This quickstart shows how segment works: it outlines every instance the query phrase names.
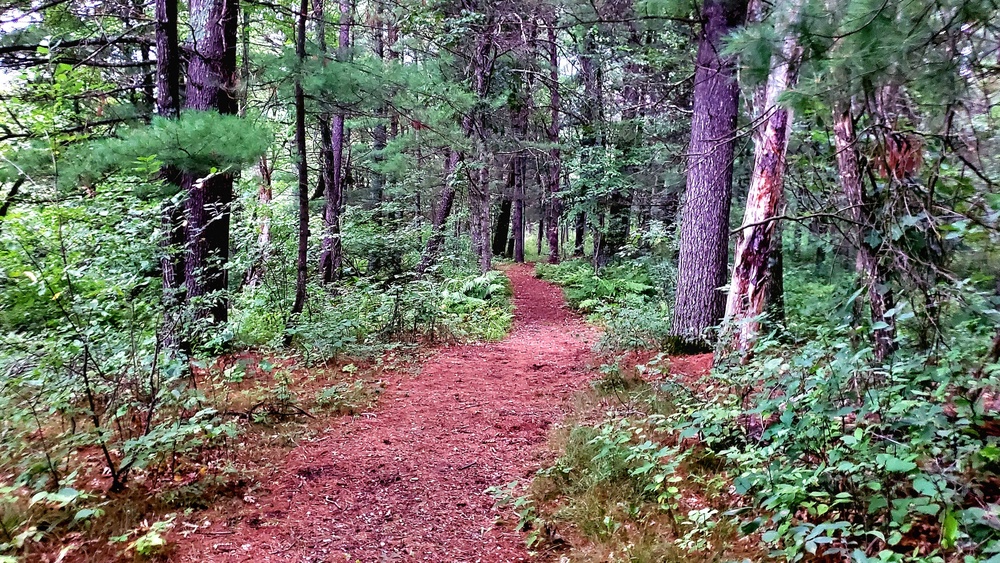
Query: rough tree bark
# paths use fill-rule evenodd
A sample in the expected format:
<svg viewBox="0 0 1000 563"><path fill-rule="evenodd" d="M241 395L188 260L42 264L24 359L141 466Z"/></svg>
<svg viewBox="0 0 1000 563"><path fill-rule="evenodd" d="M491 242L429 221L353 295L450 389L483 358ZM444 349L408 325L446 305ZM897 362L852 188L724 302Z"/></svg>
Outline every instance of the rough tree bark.
<svg viewBox="0 0 1000 563"><path fill-rule="evenodd" d="M560 106L559 76L556 26L558 20L554 9L547 24L546 48L549 67L550 122L547 132L549 144L550 142L547 182L548 202L545 216L548 228L546 234L549 250L548 263L553 264L558 263L560 258L559 249L559 222L562 211L562 202L558 195L560 191L561 165L561 155L559 146L560 134L560 122L559 118Z"/></svg>
<svg viewBox="0 0 1000 563"><path fill-rule="evenodd" d="M473 251L478 256L480 269L484 273L492 269L492 252L490 246L490 171L486 164L487 158L485 116L483 108L477 107L467 121L466 129L471 134L475 135L478 170L471 170L472 177L469 183L468 197L470 208L470 227ZM471 64L471 72L474 92L480 102L485 101L492 66L490 58L493 45L492 26L488 17L483 30L478 36Z"/></svg>
<svg viewBox="0 0 1000 563"><path fill-rule="evenodd" d="M573 257L583 257L585 253L586 219L586 215L583 211L576 214L574 222L574 248Z"/></svg>
<svg viewBox="0 0 1000 563"><path fill-rule="evenodd" d="M602 67L595 53L596 47L592 34L589 30L583 38L578 55L584 91L584 99L581 111L581 137L580 144L588 158L593 158L592 154L604 143L602 122L604 118ZM584 243L588 216L582 212L576 216L576 245L574 255L583 257L584 253ZM593 189L598 182L589 169L582 179L585 189ZM595 229L594 244L596 258L601 245L600 236ZM603 214L595 213L598 224L603 221ZM594 222L595 217L591 217L589 221Z"/></svg>
<svg viewBox="0 0 1000 563"><path fill-rule="evenodd" d="M445 180L445 186L440 196L440 200L432 218L432 230L431 235L427 242L419 263L416 269L418 276L422 276L437 258L444 241L445 232L444 228L453 206L456 194L456 170L460 156L457 151L452 150L446 159L444 172Z"/></svg>
<svg viewBox="0 0 1000 563"><path fill-rule="evenodd" d="M512 161L509 167L505 188L501 198L501 202L493 235L492 250L494 256L504 256L506 251L507 242L510 232L512 209L512 202L510 194L513 192L514 181L514 167Z"/></svg>
<svg viewBox="0 0 1000 563"><path fill-rule="evenodd" d="M706 330L721 321L725 305L725 296L717 289L724 284L727 273L729 225L735 132L739 94L733 58L722 56L722 41L731 30L744 22L747 7L746 0L705 0L702 9L703 26L700 35L696 66L686 196L683 205L676 300L673 318L672 333L685 346L702 346L706 344Z"/></svg>
<svg viewBox="0 0 1000 563"><path fill-rule="evenodd" d="M328 156L329 180L325 185L324 202L324 235L321 247L320 272L322 281L326 284L339 278L342 268L343 255L340 228L340 216L343 205L344 175L343 159L344 155L346 114L342 110L333 116L331 127L331 152ZM340 17L338 50L337 55L340 61L346 60L350 46L351 0L339 0Z"/></svg>
<svg viewBox="0 0 1000 563"><path fill-rule="evenodd" d="M872 321L876 327L873 331L873 351L876 361L882 361L895 350L895 317L886 317L886 313L894 307L894 298L887 282L888 276L876 249L869 243L867 235L873 224L871 206L865 193L862 167L856 145L857 140L849 101L841 101L835 105L833 118L835 147L841 185L850 211L850 218L855 223L852 242L856 249L856 269L860 284L867 289Z"/></svg>
<svg viewBox="0 0 1000 563"><path fill-rule="evenodd" d="M381 170L384 159L384 154L387 144L387 129L385 121L387 114L387 108L385 103L380 103L376 111L378 121L373 130L373 142L372 142L374 170L371 177L370 198L370 205L374 210L382 203L384 195L385 177ZM379 60L384 62L386 58L385 53L385 42L384 31L386 27L384 2L378 1L376 5L376 16L374 30L374 47L375 53Z"/></svg>
<svg viewBox="0 0 1000 563"><path fill-rule="evenodd" d="M303 311L307 295L308 267L309 209L309 184L305 116L305 96L301 79L296 79L294 94L295 118L295 137L297 153L298 209L298 243L296 265L297 270L294 301L291 313L294 317ZM296 54L300 64L306 59L306 42L305 37L308 0L300 0L296 34Z"/></svg>
<svg viewBox="0 0 1000 563"><path fill-rule="evenodd" d="M233 174L224 171L201 178L189 173L182 174L181 187L187 192L185 237L186 247L184 274L188 300L195 303L195 318L203 318L209 313L217 324L228 320L228 299L224 292L228 286L227 263L229 258L230 208L233 197ZM215 110L222 114L234 115L238 112L237 72L237 41L239 0L191 0L189 5L192 46L186 85L186 108L194 110ZM197 302L208 295L215 296L207 305Z"/></svg>
<svg viewBox="0 0 1000 563"><path fill-rule="evenodd" d="M784 202L783 182L786 166L786 156L792 118L792 110L778 105L778 98L795 83L800 53L798 38L789 25L797 18L798 2L793 0L785 13L777 15L780 24L787 32L780 51L773 56L769 75L757 108L762 120L762 129L755 136L755 158L743 221L738 235L726 311L727 323L731 329L731 349L745 352L751 348L761 329L760 317L766 312L776 313L773 307L778 299L776 292L781 286L781 248L779 216Z"/></svg>
<svg viewBox="0 0 1000 563"><path fill-rule="evenodd" d="M163 290L164 316L161 335L166 350L177 351L184 346L182 342L180 299L179 293L184 284L184 263L181 251L185 243L183 220L183 203L177 203L167 200L162 213L161 224L166 235L163 240L163 254L161 260L161 270ZM180 52L178 40L178 8L176 0L157 0L155 5L156 71L156 113L163 118L173 119L179 116L181 103L180 86ZM180 185L182 179L178 169L165 166L161 172L162 181L175 186ZM11 193L16 194L16 187Z"/></svg>
<svg viewBox="0 0 1000 563"><path fill-rule="evenodd" d="M514 94L515 100L511 109L511 121L519 146L516 153L512 157L512 164L514 177L513 194L512 228L514 239L514 246L513 259L515 263L523 263L525 259L525 217L527 173L527 156L524 150L524 145L527 141L529 116L531 112L530 97L531 86L529 82L527 88L518 88Z"/></svg>

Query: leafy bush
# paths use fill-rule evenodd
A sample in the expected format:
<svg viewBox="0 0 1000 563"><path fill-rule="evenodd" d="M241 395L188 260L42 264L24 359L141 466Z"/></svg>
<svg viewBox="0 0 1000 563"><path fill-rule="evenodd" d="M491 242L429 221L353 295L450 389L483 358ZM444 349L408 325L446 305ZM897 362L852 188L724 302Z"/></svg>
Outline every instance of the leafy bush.
<svg viewBox="0 0 1000 563"><path fill-rule="evenodd" d="M489 272L483 275L473 274L441 280L422 279L393 284L387 287L362 277L340 294L325 293L316 287L317 302L313 303L312 310L288 330L294 342L306 352L309 360L321 361L343 354L370 354L396 342L412 342L423 339L496 340L506 335L512 321L511 292L507 279L500 272Z"/></svg>

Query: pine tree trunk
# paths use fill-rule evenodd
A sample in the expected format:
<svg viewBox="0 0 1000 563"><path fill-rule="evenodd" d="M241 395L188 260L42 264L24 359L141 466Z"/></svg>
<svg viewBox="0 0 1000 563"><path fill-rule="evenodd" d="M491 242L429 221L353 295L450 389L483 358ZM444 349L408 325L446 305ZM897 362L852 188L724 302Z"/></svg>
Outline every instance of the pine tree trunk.
<svg viewBox="0 0 1000 563"><path fill-rule="evenodd" d="M573 257L583 257L585 253L586 219L586 214L582 212L576 214L574 225L574 248Z"/></svg>
<svg viewBox="0 0 1000 563"><path fill-rule="evenodd" d="M682 218L676 299L671 332L685 345L704 346L707 342L707 330L721 320L725 305L725 296L717 289L724 284L727 273L729 224L735 133L739 94L733 58L721 56L723 40L730 31L743 23L746 12L746 0L705 0L702 10L703 26L700 36L696 67L686 195Z"/></svg>
<svg viewBox="0 0 1000 563"><path fill-rule="evenodd" d="M185 231L186 249L184 275L188 301L196 303L194 316L201 319L209 313L217 324L228 321L228 297L224 294L228 286L227 264L229 257L230 209L233 197L233 174L224 171L201 178L187 172L182 176L181 185L188 195L185 207L187 215ZM237 41L239 0L192 0L189 4L193 51L189 65L186 87L186 108L196 110L215 110L222 114L234 115L238 112L237 93ZM207 307L199 301L208 295L214 295Z"/></svg>
<svg viewBox="0 0 1000 563"><path fill-rule="evenodd" d="M872 227L871 207L864 189L861 165L856 145L857 141L849 102L841 101L834 107L834 138L841 185L854 223L852 242L856 249L856 269L860 285L867 289L872 321L875 326L873 333L873 348L875 359L882 362L895 350L895 317L887 317L886 313L894 307L894 298L887 282L887 273L881 263L877 250L867 240L867 233Z"/></svg>
<svg viewBox="0 0 1000 563"><path fill-rule="evenodd" d="M298 197L298 242L296 266L297 271L294 302L291 313L294 317L303 311L307 295L308 269L309 207L309 185L305 115L305 96L301 80L297 80L295 84L294 100L295 112L295 137L297 153ZM305 46L306 42L305 37L308 0L300 0L296 36L296 54L300 64L305 60L306 53Z"/></svg>
<svg viewBox="0 0 1000 563"><path fill-rule="evenodd" d="M500 207L497 219L496 227L493 234L492 249L494 256L503 256L506 249L506 245L510 232L512 208L512 200L505 196L501 201Z"/></svg>
<svg viewBox="0 0 1000 563"><path fill-rule="evenodd" d="M559 222L562 211L562 202L558 195L560 191L561 165L561 153L558 145L560 138L560 124L559 115L561 101L559 87L559 67L556 30L556 15L554 10L547 25L547 50L549 69L550 121L547 133L549 142L552 146L549 150L547 185L548 199L546 218L548 227L547 232L547 239L549 250L548 263L554 264L559 262Z"/></svg>
<svg viewBox="0 0 1000 563"><path fill-rule="evenodd" d="M445 226L453 206L456 194L455 182L459 157L457 151L452 150L445 161L445 186L440 196L440 200L432 218L432 231L426 245L419 264L416 269L417 275L422 276L426 271L436 260L444 241L445 233Z"/></svg>
<svg viewBox="0 0 1000 563"><path fill-rule="evenodd" d="M472 170L472 180L469 185L468 196L470 208L470 230L473 252L478 258L480 270L485 273L492 268L492 255L490 243L490 168L486 165L487 161L485 115L482 109L478 107L464 123L468 135L476 137L476 154L479 170ZM491 23L487 21L477 40L472 62L472 73L473 89L478 100L482 101L486 99L490 69L489 55L493 45L491 30Z"/></svg>
<svg viewBox="0 0 1000 563"><path fill-rule="evenodd" d="M379 104L376 113L378 121L373 130L373 161L375 169L371 175L370 204L371 208L376 209L382 203L384 196L385 176L381 170L384 159L384 151L387 145L387 129L385 121L387 114L386 104ZM385 49L384 30L386 26L383 1L379 0L376 5L376 15L374 33L374 46L375 54L381 62L385 63Z"/></svg>
<svg viewBox="0 0 1000 563"><path fill-rule="evenodd" d="M343 256L340 226L340 216L343 205L344 189L344 178L345 114L341 112L332 117L331 132L332 153L329 157L330 161L330 181L325 184L323 217L324 223L324 235L321 247L320 272L322 281L326 284L340 278L342 268ZM351 0L339 0L340 14L338 59L342 61L346 60L350 46Z"/></svg>
<svg viewBox="0 0 1000 563"><path fill-rule="evenodd" d="M755 135L755 160L742 225L737 238L734 263L726 309L726 318L732 329L730 347L745 353L751 348L761 329L760 317L766 312L773 316L781 311L773 306L778 298L775 289L782 285L780 224L777 218L781 213L784 202L783 182L786 166L786 156L792 118L791 110L778 105L778 98L793 85L796 79L799 56L798 37L789 27L781 52L774 58L758 109L764 118L762 131ZM797 19L798 4L793 2L788 14L778 15L790 23Z"/></svg>
<svg viewBox="0 0 1000 563"><path fill-rule="evenodd" d="M182 250L185 242L184 231L183 203L176 203L167 199L162 213L161 224L166 236L162 242L161 270L163 290L164 318L161 333L165 349L174 352L184 347L181 323L181 296L179 292L184 286L184 266ZM180 110L180 53L178 41L178 8L176 0L157 0L155 7L156 25L155 29L156 49L156 113L163 118L173 119L178 117ZM182 180L180 172L175 167L164 167L161 171L161 178L170 185L179 186ZM16 194L16 187L11 193Z"/></svg>
<svg viewBox="0 0 1000 563"><path fill-rule="evenodd" d="M526 163L521 155L514 156L515 175L512 218L512 226L514 242L514 246L513 259L515 263L523 263L525 260L525 221L524 217L525 205L525 189Z"/></svg>

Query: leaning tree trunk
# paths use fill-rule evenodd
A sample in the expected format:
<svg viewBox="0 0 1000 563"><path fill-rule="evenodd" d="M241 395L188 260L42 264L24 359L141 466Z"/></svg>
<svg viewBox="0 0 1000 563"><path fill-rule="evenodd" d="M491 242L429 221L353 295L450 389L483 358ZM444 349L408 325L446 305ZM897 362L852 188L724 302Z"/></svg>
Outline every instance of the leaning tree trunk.
<svg viewBox="0 0 1000 563"><path fill-rule="evenodd" d="M739 94L733 57L722 57L723 40L730 31L743 23L746 11L746 0L705 0L702 10L703 25L697 55L685 204L683 208L675 309L673 317L672 333L685 345L703 346L707 343L706 330L721 321L725 305L725 296L717 289L725 283L727 272L729 224L735 133Z"/></svg>
<svg viewBox="0 0 1000 563"><path fill-rule="evenodd" d="M861 286L867 288L872 321L875 326L873 332L873 347L875 359L881 362L895 350L895 321L893 316L885 316L893 306L893 295L887 284L888 277L877 251L867 240L866 232L872 227L871 207L864 190L861 164L856 146L857 140L849 102L841 101L834 106L834 140L841 185L854 223L852 242L856 249L856 270Z"/></svg>
<svg viewBox="0 0 1000 563"><path fill-rule="evenodd" d="M331 128L332 153L329 157L330 181L325 184L324 203L324 235L321 248L320 273L323 282L328 283L339 278L342 268L343 254L340 227L340 218L343 201L344 184L343 161L345 138L345 113L342 111L333 116ZM338 60L346 61L350 44L351 0L340 0L340 22L339 29Z"/></svg>
<svg viewBox="0 0 1000 563"><path fill-rule="evenodd" d="M560 258L559 249L559 222L562 211L562 203L559 196L561 172L561 155L559 146L560 132L560 123L559 119L560 105L558 53L556 39L556 15L554 9L547 27L547 51L549 67L550 123L547 131L549 144L550 142L547 183L548 200L545 217L547 224L546 236L549 248L548 263L553 264L558 263Z"/></svg>
<svg viewBox="0 0 1000 563"><path fill-rule="evenodd" d="M301 79L296 79L294 95L295 117L295 137L297 153L298 199L298 248L297 248L295 297L291 313L296 316L303 311L306 298L308 266L309 208L309 185L305 115L305 96ZM305 39L308 0L300 0L296 37L296 55L301 65L306 56Z"/></svg>
<svg viewBox="0 0 1000 563"><path fill-rule="evenodd" d="M196 318L203 318L209 313L217 324L228 320L228 299L224 293L228 286L227 264L229 257L230 227L230 209L233 197L233 174L224 171L200 178L190 173L183 174L180 185L187 192L185 237L186 245L184 276L188 300L196 304L194 308ZM222 114L234 115L238 113L237 70L238 0L191 0L189 4L191 33L193 44L186 85L186 108L193 110L215 110ZM202 301L208 295L214 296L207 309Z"/></svg>
<svg viewBox="0 0 1000 563"><path fill-rule="evenodd" d="M432 218L432 228L430 237L427 242L416 271L421 277L435 261L443 245L445 237L445 225L453 207L456 194L457 167L459 159L457 151L452 150L446 159L444 172L445 180L445 185L440 197L438 205Z"/></svg>
<svg viewBox="0 0 1000 563"><path fill-rule="evenodd" d="M779 296L776 290L781 286L781 248L779 215L784 201L783 184L792 113L790 109L778 106L778 99L796 80L799 55L798 39L789 28L780 53L773 60L767 82L763 89L762 103L763 129L755 138L755 159L742 226L739 231L726 310L726 319L732 331L730 345L732 349L745 352L751 348L761 329L760 317L766 312L776 313L774 306ZM791 22L797 17L797 4L793 2L786 21Z"/></svg>

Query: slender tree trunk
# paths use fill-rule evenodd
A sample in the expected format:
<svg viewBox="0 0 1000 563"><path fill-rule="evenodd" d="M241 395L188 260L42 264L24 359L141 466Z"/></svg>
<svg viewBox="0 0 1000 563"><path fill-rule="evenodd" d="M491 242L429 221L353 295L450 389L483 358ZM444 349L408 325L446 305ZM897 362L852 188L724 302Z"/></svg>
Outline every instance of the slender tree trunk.
<svg viewBox="0 0 1000 563"><path fill-rule="evenodd" d="M230 209L233 197L233 175L228 170L201 178L189 173L182 175L181 186L187 192L185 237L186 247L184 274L188 300L194 303L196 319L210 314L216 323L225 323L228 319L228 298L225 294L228 284L227 265L229 257ZM186 86L186 108L194 110L215 110L223 114L236 115L238 110L237 73L237 41L239 0L191 0L189 7L193 46ZM200 302L207 296L213 296L209 303Z"/></svg>
<svg viewBox="0 0 1000 563"><path fill-rule="evenodd" d="M734 263L726 309L726 318L732 329L732 349L746 352L751 348L761 329L760 317L766 312L774 316L782 311L775 307L780 298L774 291L782 285L780 224L776 218L781 214L784 200L783 180L786 167L786 156L792 118L791 110L778 105L778 98L793 85L796 79L799 55L798 37L790 27L797 17L798 2L791 2L788 13L778 16L784 21L787 34L781 50L772 61L770 72L761 101L757 106L763 117L763 129L755 137L755 161L743 221L737 240Z"/></svg>
<svg viewBox="0 0 1000 563"><path fill-rule="evenodd" d="M477 255L481 272L486 272L492 268L492 254L490 246L490 170L487 163L485 115L482 108L477 108L467 122L467 131L475 135L477 159L479 169L473 171L473 178L469 185L468 196L470 208L470 229L473 251ZM491 67L489 59L493 44L491 23L487 21L477 40L472 62L472 72L473 88L478 100L482 101L486 98Z"/></svg>
<svg viewBox="0 0 1000 563"><path fill-rule="evenodd" d="M515 170L514 192L513 203L512 220L514 243L514 249L513 258L515 263L523 263L525 259L525 219L524 215L525 207L525 188L526 164L522 156L517 155L514 162Z"/></svg>
<svg viewBox="0 0 1000 563"><path fill-rule="evenodd" d="M493 234L492 249L494 256L503 256L506 250L507 240L510 233L512 206L512 201L510 195L513 191L515 171L513 159L511 159L505 189L501 201L495 229Z"/></svg>
<svg viewBox="0 0 1000 563"><path fill-rule="evenodd" d="M295 297L291 313L294 317L303 311L307 295L308 269L309 207L309 185L305 115L305 97L301 79L295 82L294 100L295 112L295 137L297 153L298 199L298 244L296 265L297 269ZM296 54L300 65L306 58L305 39L308 0L300 0L296 36Z"/></svg>
<svg viewBox="0 0 1000 563"><path fill-rule="evenodd" d="M260 216L258 239L258 247L260 251L260 255L254 262L247 274L245 284L249 287L257 287L262 281L272 252L270 207L273 197L272 173L266 155L260 158L258 165L261 180L258 190L258 206L265 210Z"/></svg>
<svg viewBox="0 0 1000 563"><path fill-rule="evenodd" d="M384 152L387 145L387 130L386 123L387 109L385 103L380 103L376 111L378 120L373 130L373 161L375 169L371 177L370 204L373 209L380 205L384 197L385 176L382 170L382 164L384 160ZM381 62L385 62L385 49L384 30L386 26L383 1L379 0L376 5L376 17L374 33L374 41L375 53Z"/></svg>
<svg viewBox="0 0 1000 563"><path fill-rule="evenodd" d="M432 218L432 231L424 250L421 260L416 269L418 275L422 276L437 258L444 241L445 231L445 225L453 207L456 194L456 186L455 186L459 156L454 150L449 153L445 163L445 186L440 196L440 200Z"/></svg>
<svg viewBox="0 0 1000 563"><path fill-rule="evenodd" d="M548 201L546 218L548 226L547 235L547 240L549 248L548 263L554 264L559 262L559 222L562 212L562 203L559 197L561 172L561 155L559 146L560 134L560 122L559 115L561 101L559 87L558 49L556 30L556 14L554 9L547 26L547 51L549 68L550 122L547 133L549 142L552 146L549 150L548 175L547 180Z"/></svg>
<svg viewBox="0 0 1000 563"><path fill-rule="evenodd" d="M512 211L512 199L504 197L501 201L495 229L493 234L492 249L494 256L502 256L505 254L507 241L510 235L510 231Z"/></svg>
<svg viewBox="0 0 1000 563"><path fill-rule="evenodd" d="M343 258L340 228L340 217L343 204L344 182L344 168L345 122L346 116L342 111L333 116L331 128L331 136L332 152L330 156L331 180L326 184L324 208L324 237L322 242L320 267L321 277L325 284L340 278ZM340 14L338 60L346 61L350 46L351 0L339 0Z"/></svg>
<svg viewBox="0 0 1000 563"><path fill-rule="evenodd" d="M746 0L705 0L702 9L703 27L700 36L696 67L686 196L682 212L682 218L677 287L672 332L685 345L703 346L706 342L706 330L721 321L725 306L725 296L717 289L725 283L727 273L729 224L735 135L739 91L735 78L735 66L732 57L722 57L723 40L730 31L743 23L747 9Z"/></svg>
<svg viewBox="0 0 1000 563"><path fill-rule="evenodd" d="M512 158L514 173L513 209L512 218L514 242L514 249L513 258L515 263L523 263L525 259L525 218L527 179L527 157L524 151L524 146L527 142L528 122L531 109L529 100L531 88L530 83L527 88L519 88L514 94L516 99L511 110L511 121L519 146L517 152ZM523 84L519 79L518 86Z"/></svg>
<svg viewBox="0 0 1000 563"><path fill-rule="evenodd" d="M166 235L162 242L161 270L163 290L164 316L161 336L166 350L175 352L188 347L183 341L181 322L181 297L179 293L184 286L184 266L182 250L185 242L184 233L183 203L177 203L168 199L162 212L161 224ZM155 29L156 45L156 111L159 116L170 119L178 118L181 103L180 88L180 53L178 39L178 8L176 0L157 0L155 8L156 25ZM161 178L170 185L179 186L182 179L179 171L173 167L164 167L161 171ZM10 194L16 194L17 183Z"/></svg>
<svg viewBox="0 0 1000 563"><path fill-rule="evenodd" d="M856 249L856 269L860 284L867 289L873 325L873 347L875 359L882 362L896 349L894 316L887 317L886 313L894 307L894 298L888 283L887 273L881 263L877 250L868 242L866 234L872 225L870 203L865 193L861 165L856 145L857 141L849 102L843 101L834 106L834 138L841 184L854 224L854 245Z"/></svg>
<svg viewBox="0 0 1000 563"><path fill-rule="evenodd" d="M573 257L583 257L585 254L586 218L585 213L581 212L576 214L574 224L574 248Z"/></svg>
<svg viewBox="0 0 1000 563"><path fill-rule="evenodd" d="M542 243L546 236L545 224L547 213L545 202L540 200L539 205L539 215L537 239L537 244L536 253L540 258L542 254Z"/></svg>

